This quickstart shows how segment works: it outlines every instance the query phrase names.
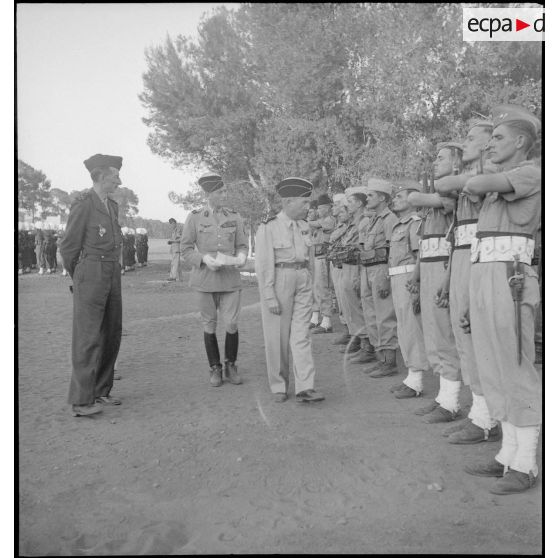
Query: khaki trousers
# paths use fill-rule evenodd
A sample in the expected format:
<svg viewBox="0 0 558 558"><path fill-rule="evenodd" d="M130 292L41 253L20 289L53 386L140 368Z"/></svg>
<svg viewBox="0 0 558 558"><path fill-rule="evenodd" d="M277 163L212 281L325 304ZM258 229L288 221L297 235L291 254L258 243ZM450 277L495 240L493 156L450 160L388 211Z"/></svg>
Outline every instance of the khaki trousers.
<svg viewBox="0 0 558 558"><path fill-rule="evenodd" d="M445 272L444 261L435 262L420 262L420 297L424 343L428 360L434 372L438 374L445 379L452 381L461 381L458 355L450 319L449 309L436 307L435 300L436 294L442 283Z"/></svg>
<svg viewBox="0 0 558 558"><path fill-rule="evenodd" d="M295 394L314 387L315 369L312 354L309 325L311 319L312 305L312 277L309 269L275 268L275 291L281 310L279 315L272 314L269 310L261 289L260 296L268 379L271 391L275 393L287 393L289 385L289 346L292 354L295 385Z"/></svg>
<svg viewBox="0 0 558 558"><path fill-rule="evenodd" d="M383 284L388 272L388 268L387 264L380 264L375 266L362 267L361 272L361 299L364 318L370 342L377 350L389 349L396 350L398 345L397 334L397 324L391 291L387 298L382 299L378 293L379 286Z"/></svg>
<svg viewBox="0 0 558 558"><path fill-rule="evenodd" d="M491 417L497 420L509 422L515 426L534 426L542 423L542 378L533 364L535 358L534 335L535 316L540 299L539 287L535 271L528 265L523 266L525 277L522 300L520 304L522 330L521 334L522 356L521 365L517 361L517 341L515 327L515 309L508 281L506 262L472 263L470 287L470 316L472 340L482 389Z"/></svg>
<svg viewBox="0 0 558 558"><path fill-rule="evenodd" d="M406 282L410 279L412 272L396 275L391 277L391 283L393 300L397 321L397 327L398 341L406 368L412 371L427 371L429 367L424 344L422 327L421 314L414 314L412 307L411 296L406 287Z"/></svg>
<svg viewBox="0 0 558 558"><path fill-rule="evenodd" d="M365 325L362 307L360 297L360 276L359 265L344 264L341 271L340 286L340 299L342 302L343 312L346 319L349 332L352 336L358 336L363 338L368 336Z"/></svg>
<svg viewBox="0 0 558 558"><path fill-rule="evenodd" d="M473 347L472 336L464 332L458 323L465 311L469 309L469 291L471 264L470 257L470 249L458 249L453 251L451 266L450 291L450 318L459 358L463 382L470 387L471 391L476 395L483 395Z"/></svg>
<svg viewBox="0 0 558 558"><path fill-rule="evenodd" d="M330 275L339 308L339 317L342 324L346 324L345 312L342 305L341 292L341 278L342 270L330 263Z"/></svg>
<svg viewBox="0 0 558 558"><path fill-rule="evenodd" d="M325 257L315 257L313 260L313 303L312 310L315 312L320 312L322 316L326 316L331 317L332 313L332 294L328 279L328 272L329 262L326 261Z"/></svg>

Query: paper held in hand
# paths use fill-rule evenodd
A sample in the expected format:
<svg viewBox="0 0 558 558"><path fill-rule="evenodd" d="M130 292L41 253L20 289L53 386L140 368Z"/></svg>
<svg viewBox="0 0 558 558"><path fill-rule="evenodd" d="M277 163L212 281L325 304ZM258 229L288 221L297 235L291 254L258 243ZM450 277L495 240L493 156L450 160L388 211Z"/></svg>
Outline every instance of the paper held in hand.
<svg viewBox="0 0 558 558"><path fill-rule="evenodd" d="M235 266L239 264L239 260L237 256L232 256L224 254L220 252L217 252L217 254L215 258L216 263L223 266Z"/></svg>

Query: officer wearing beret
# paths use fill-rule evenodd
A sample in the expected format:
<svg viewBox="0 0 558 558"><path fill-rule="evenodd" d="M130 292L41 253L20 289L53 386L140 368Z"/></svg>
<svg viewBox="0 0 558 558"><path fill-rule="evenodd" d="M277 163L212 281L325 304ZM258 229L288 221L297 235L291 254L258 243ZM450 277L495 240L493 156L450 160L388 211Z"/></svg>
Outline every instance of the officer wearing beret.
<svg viewBox="0 0 558 558"><path fill-rule="evenodd" d="M221 312L226 331L224 371L225 379L234 384L242 383L236 364L239 340L238 327L237 323L240 311L241 278L239 270L246 262L248 249L243 220L238 213L224 207L225 193L224 183L220 175L210 172L199 178L198 183L206 194L207 204L203 209L192 211L184 224L180 247L181 254L187 265L191 266L190 285L196 292L204 330L204 342L210 369L210 383L214 388L223 384L223 371L216 334L217 322L217 310Z"/></svg>
<svg viewBox="0 0 558 558"><path fill-rule="evenodd" d="M536 270L531 266L534 253L535 238L541 217L541 169L528 158L538 139L540 120L525 108L514 105L499 105L492 110L494 129L487 150L493 163L500 166L501 172L472 176L466 183L464 192L473 196L485 196L479 216L476 236L471 245L470 327L483 393L492 416L501 422L503 437L500 451L491 462L467 467L469 474L498 477L490 490L494 494L509 494L521 492L532 487L538 474L536 451L542 418L542 378L533 364L535 358L534 335L535 316L540 297Z"/></svg>
<svg viewBox="0 0 558 558"><path fill-rule="evenodd" d="M312 231L313 241L313 309L311 323L312 333L332 333L331 318L333 307L332 293L329 278L329 263L326 259L327 246L335 226L335 220L331 213L333 203L327 194L321 194L317 200L317 213L315 221L307 220ZM323 318L319 324L319 315Z"/></svg>
<svg viewBox="0 0 558 558"><path fill-rule="evenodd" d="M73 280L73 300L72 373L69 396L74 416L91 415L102 411L102 404L121 404L120 400L110 395L113 383L114 367L121 341L122 315L121 278L119 264L122 236L118 220L118 204L108 196L121 184L119 174L122 164L122 157L97 154L83 161L93 181L93 187L76 199L71 208L66 228L66 233L60 247L63 263Z"/></svg>
<svg viewBox="0 0 558 558"><path fill-rule="evenodd" d="M471 243L476 234L478 218L482 204L482 198L469 196L462 191L468 179L479 174L495 172L496 167L486 156L485 148L492 134L493 124L489 119L473 120L462 146L462 173L447 175L435 181L435 189L442 195L457 198L457 204L453 234L453 247L450 265L449 306L451 323L459 358L463 383L469 386L472 394L472 405L467 419L447 428L444 432L450 443L458 445L497 441L501 438L501 432L497 421L491 416L483 394L470 332L461 327L460 319L469 308L469 289L471 264L470 253Z"/></svg>
<svg viewBox="0 0 558 558"><path fill-rule="evenodd" d="M398 340L405 366L409 371L403 383L390 388L397 399L420 396L423 389L423 374L429 367L424 342L420 312L419 295L410 291L407 286L418 262L419 238L418 233L420 219L408 198L410 194L420 191L419 183L409 178L403 178L394 183L393 210L399 219L392 229L388 265L388 273L390 277L393 300L397 321Z"/></svg>
<svg viewBox="0 0 558 558"><path fill-rule="evenodd" d="M375 347L375 353L362 354L356 362L365 363L378 359L378 366L370 370L372 378L389 374L396 365L397 333L397 325L391 292L388 267L389 242L393 227L398 220L394 213L387 207L391 199L392 185L387 181L371 177L367 182L367 206L373 213L366 231L360 253L361 273L361 299L364 317L371 345Z"/></svg>
<svg viewBox="0 0 558 558"><path fill-rule="evenodd" d="M312 183L302 178L292 177L281 181L276 187L282 202L282 211L276 216L261 223L256 235L255 269L259 285L268 377L270 388L277 402L286 402L289 384L289 345L292 351L296 398L297 402L314 402L324 400L323 396L314 389L315 369L311 349L309 324L312 310L312 278L309 268L311 234L306 218L309 208Z"/></svg>

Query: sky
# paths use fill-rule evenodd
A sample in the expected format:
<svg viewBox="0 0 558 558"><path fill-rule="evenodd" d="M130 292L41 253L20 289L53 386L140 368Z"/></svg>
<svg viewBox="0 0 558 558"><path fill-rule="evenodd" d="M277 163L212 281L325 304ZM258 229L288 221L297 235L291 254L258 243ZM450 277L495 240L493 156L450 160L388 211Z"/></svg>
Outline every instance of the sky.
<svg viewBox="0 0 558 558"><path fill-rule="evenodd" d="M137 97L143 90L142 74L147 70L144 53L146 47L162 44L168 33L172 38L180 34L196 38L198 25L203 15L224 4L21 4L17 5L17 112L18 158L45 173L55 187L69 192L90 187L91 181L82 161L97 153L123 156L123 165L120 175L124 186L133 189L139 199L139 216L167 221L170 217L183 220L187 213L182 207L171 203L168 198L168 191L184 192L193 186L196 176L182 170L173 169L170 163L152 153L146 142L150 129L140 120L148 114Z"/></svg>

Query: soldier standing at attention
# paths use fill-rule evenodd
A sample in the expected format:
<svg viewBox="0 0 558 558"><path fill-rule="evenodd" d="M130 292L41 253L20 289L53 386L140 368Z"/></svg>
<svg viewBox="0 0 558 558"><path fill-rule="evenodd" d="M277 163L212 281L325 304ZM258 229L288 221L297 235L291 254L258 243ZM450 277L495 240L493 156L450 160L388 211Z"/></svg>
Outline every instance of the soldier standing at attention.
<svg viewBox="0 0 558 558"><path fill-rule="evenodd" d="M39 274L43 276L45 269L44 244L44 234L42 229L43 227L42 223L39 222L35 224L35 244L36 264L39 269Z"/></svg>
<svg viewBox="0 0 558 558"><path fill-rule="evenodd" d="M323 194L318 197L317 204L317 218L314 222L308 221L309 225L315 232L313 251L313 282L314 304L311 323L316 325L312 332L314 334L329 333L333 332L331 321L331 317L333 309L332 291L330 285L329 263L326 259L327 248L331 234L335 227L335 220L331 213L332 201L327 194ZM317 326L320 313L322 318L321 323Z"/></svg>
<svg viewBox="0 0 558 558"><path fill-rule="evenodd" d="M192 211L188 216L184 225L180 246L180 252L187 265L191 266L190 286L197 292L197 298L204 331L204 342L210 369L210 385L214 387L222 386L223 380L223 371L216 334L218 311L221 312L226 330L224 372L225 379L234 384L242 383L236 364L239 340L238 328L241 294L241 279L239 270L246 262L248 249L243 220L240 215L224 206L226 192L221 176L214 173L206 173L197 182L206 194L207 204L204 209ZM227 255L232 264L221 264L216 260L217 255Z"/></svg>
<svg viewBox="0 0 558 558"><path fill-rule="evenodd" d="M420 191L420 187L416 181L408 178L396 181L392 206L399 220L392 228L388 265L393 300L397 321L398 340L405 366L408 370L408 374L403 383L394 386L389 390L399 399L419 397L423 390L423 374L429 367L424 342L420 312L420 298L418 292L412 292L406 287L418 263L419 240L418 231L421 220L407 198L412 193Z"/></svg>
<svg viewBox="0 0 558 558"><path fill-rule="evenodd" d="M64 238L60 247L64 265L73 280L72 374L69 397L74 416L91 415L102 411L102 403L117 405L121 404L120 400L110 395L113 383L114 367L121 341L122 317L121 275L119 262L122 239L118 218L118 204L108 196L121 184L119 173L122 163L122 157L97 154L84 161L93 181L93 187L77 198L71 208Z"/></svg>
<svg viewBox="0 0 558 558"><path fill-rule="evenodd" d="M313 187L311 182L301 178L291 177L281 181L276 187L282 202L282 211L276 216L263 222L256 233L255 269L259 285L268 379L276 402L286 402L289 384L289 345L292 353L295 384L296 401L301 403L321 401L325 398L314 389L315 369L311 348L309 324L312 310L312 278L309 267L311 240L310 230L306 219L310 203L309 199Z"/></svg>
<svg viewBox="0 0 558 558"><path fill-rule="evenodd" d="M422 324L427 357L435 374L439 375L439 391L437 397L427 406L415 412L419 415L426 415L425 422L430 423L450 422L456 419L460 408L458 399L461 386L461 377L458 357L447 304L438 304L436 299L442 295L441 288L444 289L444 297L447 298L447 270L452 245L446 238L453 219L453 214L456 204L455 199L441 196L432 189L431 193L415 192L409 195L409 201L415 208L422 207L428 208L423 220L420 247L420 265L411 279L412 284L419 283ZM461 144L448 142L437 145L437 155L433 169L435 179L451 175L454 169L459 167L461 162Z"/></svg>
<svg viewBox="0 0 558 558"><path fill-rule="evenodd" d="M340 352L350 354L360 352L374 352L374 348L370 344L366 330L360 297L359 243L359 234L367 219L364 215L364 208L367 203L367 197L363 189L356 187L346 189L348 209L350 216L349 224L346 231L340 240L340 260L342 264L340 283L340 292L341 302L351 337L351 341Z"/></svg>
<svg viewBox="0 0 558 558"><path fill-rule="evenodd" d="M391 292L391 288L388 267L389 241L393 227L398 220L394 213L387 207L391 199L392 185L385 180L370 178L367 183L368 199L367 206L374 212L367 229L360 256L361 270L361 298L364 317L371 345L375 347L375 353L360 358L357 362L364 363L378 360L378 365L368 371L371 377L380 377L396 373L397 325Z"/></svg>
<svg viewBox="0 0 558 558"><path fill-rule="evenodd" d="M453 444L473 444L482 442L500 441L501 432L496 420L491 417L483 393L470 332L466 332L460 325L460 319L469 307L469 291L471 262L470 253L471 243L476 234L478 217L482 204L482 199L474 199L461 192L468 179L475 175L495 171L496 167L489 160L485 160L484 151L492 133L493 126L491 121L485 120L473 121L462 146L462 158L463 170L462 174L447 176L435 181L435 189L443 196L452 196L457 198L456 216L452 256L449 295L449 305L451 322L459 358L463 382L470 387L472 395L472 406L468 415L468 419L447 428L443 435L449 436L448 441Z"/></svg>
<svg viewBox="0 0 558 558"><path fill-rule="evenodd" d="M541 169L528 159L540 131L540 120L523 107L512 105L500 105L492 110L494 129L487 150L492 162L500 167L501 172L470 177L464 188L465 194L485 197L479 216L476 238L471 246L470 327L482 388L491 416L501 422L503 437L501 450L489 463L466 467L466 472L474 475L499 477L489 492L502 495L522 492L532 487L538 474L536 452L542 419L542 380L533 363L535 359L534 334L535 317L540 298L536 270L531 267L536 235L541 216Z"/></svg>
<svg viewBox="0 0 558 558"><path fill-rule="evenodd" d="M335 228L330 237L330 244L327 257L330 262L330 272L339 311L339 318L342 325L342 333L331 342L334 345L347 345L351 339L345 316L346 312L342 308L341 287L341 279L342 265L338 260L336 255L340 245L341 240L348 227L349 215L347 207L347 200L345 194L335 194L333 199L334 203L332 213L335 218L337 223Z"/></svg>
<svg viewBox="0 0 558 558"><path fill-rule="evenodd" d="M180 262L180 241L182 233L175 219L171 217L168 222L171 226L171 235L168 244L170 245L171 263L169 278L166 281L182 281L182 278Z"/></svg>

